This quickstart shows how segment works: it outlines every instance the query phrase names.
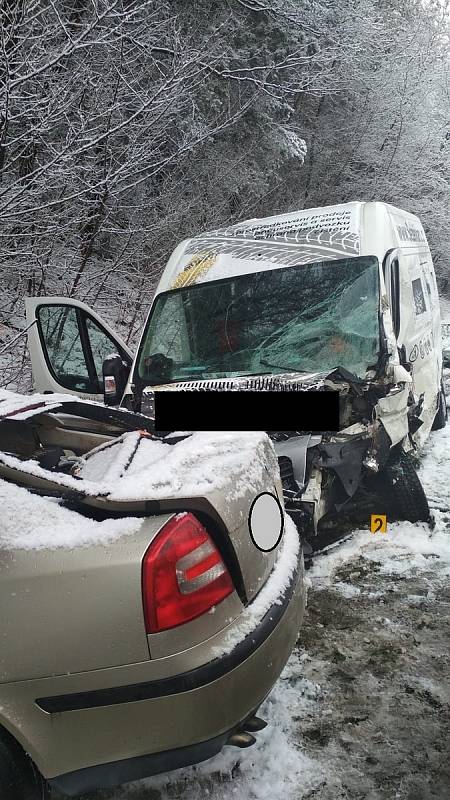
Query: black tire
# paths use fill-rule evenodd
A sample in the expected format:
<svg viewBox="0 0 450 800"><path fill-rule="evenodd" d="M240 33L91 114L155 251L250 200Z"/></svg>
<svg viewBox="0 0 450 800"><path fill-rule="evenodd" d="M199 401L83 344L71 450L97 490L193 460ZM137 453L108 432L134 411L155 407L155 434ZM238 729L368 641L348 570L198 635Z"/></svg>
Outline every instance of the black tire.
<svg viewBox="0 0 450 800"><path fill-rule="evenodd" d="M447 423L448 415L445 392L443 382L441 382L441 388L439 396L439 404L437 412L432 426L432 430L435 431L443 429Z"/></svg>
<svg viewBox="0 0 450 800"><path fill-rule="evenodd" d="M47 785L31 760L14 738L0 728L0 794L1 800L48 800L49 796Z"/></svg>
<svg viewBox="0 0 450 800"><path fill-rule="evenodd" d="M401 450L392 454L383 472L384 495L395 518L415 522L430 522L431 518L428 502L423 488L415 468L413 460L410 454Z"/></svg>

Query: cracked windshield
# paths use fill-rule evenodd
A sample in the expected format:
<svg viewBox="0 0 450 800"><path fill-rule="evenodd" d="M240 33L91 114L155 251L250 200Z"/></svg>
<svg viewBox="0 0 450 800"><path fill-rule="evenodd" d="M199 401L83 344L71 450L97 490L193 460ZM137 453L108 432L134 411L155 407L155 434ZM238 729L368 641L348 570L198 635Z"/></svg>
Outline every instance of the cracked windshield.
<svg viewBox="0 0 450 800"><path fill-rule="evenodd" d="M376 363L379 343L378 306L378 263L375 257L355 257L346 259L262 271L189 287L165 293L158 297L144 338L138 362L139 377L143 383L154 384L196 379L212 379L295 371L306 373L328 371L340 366L361 377Z"/></svg>

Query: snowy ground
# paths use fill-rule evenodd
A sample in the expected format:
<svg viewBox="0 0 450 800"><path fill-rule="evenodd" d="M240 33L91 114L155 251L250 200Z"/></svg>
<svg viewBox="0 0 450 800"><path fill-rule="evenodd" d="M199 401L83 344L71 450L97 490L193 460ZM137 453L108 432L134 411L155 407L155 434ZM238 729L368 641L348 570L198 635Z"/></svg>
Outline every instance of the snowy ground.
<svg viewBox="0 0 450 800"><path fill-rule="evenodd" d="M437 522L432 532L426 525L391 524L386 535L357 530L349 539L318 558L309 574L310 586L306 618L296 648L282 676L260 713L270 724L249 751L226 747L221 755L204 764L106 792L90 793L89 800L184 800L248 798L252 800L403 800L443 800L450 796L450 683L449 679L450 601L450 424L444 432L433 434L426 448L421 473Z"/></svg>

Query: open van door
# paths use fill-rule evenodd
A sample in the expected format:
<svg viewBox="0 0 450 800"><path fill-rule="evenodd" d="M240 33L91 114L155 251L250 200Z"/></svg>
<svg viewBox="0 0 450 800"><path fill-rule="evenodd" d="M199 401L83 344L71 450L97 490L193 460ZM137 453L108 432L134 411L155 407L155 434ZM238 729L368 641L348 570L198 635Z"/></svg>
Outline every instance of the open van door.
<svg viewBox="0 0 450 800"><path fill-rule="evenodd" d="M32 368L34 390L40 392L63 392L73 394L85 399L103 402L103 383L102 366L105 359L117 353L126 364L131 367L132 353L116 332L91 309L83 303L74 299L62 297L30 297L25 299L28 333L28 344Z"/></svg>

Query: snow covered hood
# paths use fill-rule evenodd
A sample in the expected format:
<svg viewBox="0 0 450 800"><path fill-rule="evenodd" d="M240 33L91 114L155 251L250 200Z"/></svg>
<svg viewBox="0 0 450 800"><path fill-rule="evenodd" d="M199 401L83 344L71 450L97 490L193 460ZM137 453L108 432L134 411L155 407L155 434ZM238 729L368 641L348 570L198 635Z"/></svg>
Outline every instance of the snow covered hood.
<svg viewBox="0 0 450 800"><path fill-rule="evenodd" d="M25 461L0 451L0 463L17 471L29 474L86 497L100 497L119 502L160 500L181 497L203 496L212 491L227 491L226 497L228 501L239 498L250 487L261 490L266 483L267 470L276 476L277 460L270 441L265 432L195 433L174 445L149 437L143 437L140 432L129 432L105 446L100 447L80 459L75 476L47 470L31 459Z"/></svg>
<svg viewBox="0 0 450 800"><path fill-rule="evenodd" d="M223 520L230 531L236 528L247 518L250 505L256 495L264 491L274 491L279 475L277 458L271 441L265 432L196 432L173 444L156 438L143 430L130 430L78 458L72 473L45 468L33 457L24 459L1 449L1 421L12 416L26 424L32 416L55 410L66 402L73 402L73 396L25 396L2 393L3 417L0 417L0 476L23 485L31 486L45 493L69 497L81 502L125 513L153 513L169 502L172 508L179 504L184 508L197 500L206 500ZM107 415L110 411L103 407Z"/></svg>

